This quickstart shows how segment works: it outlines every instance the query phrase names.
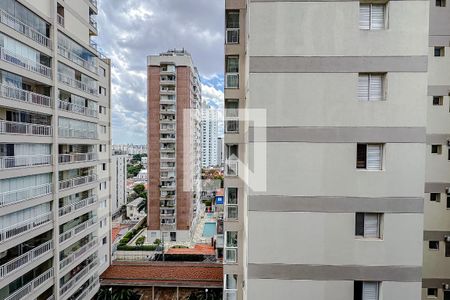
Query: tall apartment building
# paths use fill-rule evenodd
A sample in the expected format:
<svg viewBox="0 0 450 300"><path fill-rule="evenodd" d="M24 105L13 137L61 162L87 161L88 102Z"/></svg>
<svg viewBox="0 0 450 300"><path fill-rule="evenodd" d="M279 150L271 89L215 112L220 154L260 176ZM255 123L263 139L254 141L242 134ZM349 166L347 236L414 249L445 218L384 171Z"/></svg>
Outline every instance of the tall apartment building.
<svg viewBox="0 0 450 300"><path fill-rule="evenodd" d="M430 9L428 61L428 95L426 103L427 107L427 141L424 220L423 287L422 299L434 298L448 300L450 299L450 186L450 174L449 170L450 152L450 124L449 120L450 78L450 7L443 1L430 1Z"/></svg>
<svg viewBox="0 0 450 300"><path fill-rule="evenodd" d="M110 61L100 57L91 38L97 35L97 25L95 20L98 10L96 0L67 1L57 0L1 0L0 5L0 257L0 298L9 300L16 299L90 299L97 292L99 285L98 276L109 266L110 248L109 212L110 192Z"/></svg>
<svg viewBox="0 0 450 300"><path fill-rule="evenodd" d="M217 142L217 162L220 167L223 163L223 158L224 146L223 137L218 137Z"/></svg>
<svg viewBox="0 0 450 300"><path fill-rule="evenodd" d="M203 109L202 114L202 163L202 167L204 168L218 165L217 157L218 135L218 112L210 107L208 106Z"/></svg>
<svg viewBox="0 0 450 300"><path fill-rule="evenodd" d="M128 155L120 154L112 155L111 170L111 213L114 218L120 211L123 205L126 205L127 201L127 161Z"/></svg>
<svg viewBox="0 0 450 300"><path fill-rule="evenodd" d="M175 241L186 241L190 239L197 217L197 213L199 206L201 166L201 92L200 77L189 53L184 50L170 50L161 54L148 57L148 168L149 172L148 177L148 237L150 241L161 239Z"/></svg>
<svg viewBox="0 0 450 300"><path fill-rule="evenodd" d="M425 169L425 149L431 150L426 133L428 100L427 93L427 63L430 50L428 43L429 1L337 1L226 0L225 93L226 122L236 122L237 108L265 109L266 125L252 126L253 111L249 111L250 120L239 120L237 130L225 133L225 212L224 287L225 299L371 299L420 299L422 284L423 205ZM259 179L250 173L257 164L266 164L266 189L253 189L252 183ZM266 158L256 162L254 149L266 142ZM448 85L448 73L429 76L437 81L433 85ZM443 116L438 120L429 121L446 123ZM439 182L445 178L439 177L431 180Z"/></svg>

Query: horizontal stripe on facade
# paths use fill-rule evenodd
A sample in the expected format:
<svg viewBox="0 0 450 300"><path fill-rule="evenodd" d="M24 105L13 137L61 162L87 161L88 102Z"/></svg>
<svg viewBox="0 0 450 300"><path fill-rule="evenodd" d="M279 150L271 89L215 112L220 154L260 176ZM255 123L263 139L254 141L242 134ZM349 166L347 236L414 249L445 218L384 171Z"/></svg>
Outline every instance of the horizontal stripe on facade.
<svg viewBox="0 0 450 300"><path fill-rule="evenodd" d="M406 198L401 197L387 198L350 197L328 197L296 196L264 195L254 195L249 197L249 211L278 212L315 212L338 213L373 212L386 213L423 213L424 207L424 198Z"/></svg>
<svg viewBox="0 0 450 300"><path fill-rule="evenodd" d="M347 73L370 72L427 72L428 56L250 56L249 67L250 73Z"/></svg>
<svg viewBox="0 0 450 300"><path fill-rule="evenodd" d="M316 127L301 126L297 127L249 127L249 142L300 142L323 143L414 143L425 143L426 139L426 131L425 127ZM255 138L255 131L260 131L262 130L266 132L266 140L258 140ZM264 134L257 134L256 136L264 136Z"/></svg>
<svg viewBox="0 0 450 300"><path fill-rule="evenodd" d="M439 46L444 46L448 47L450 44L450 35L445 35L441 36L430 36L429 39L429 45L430 47ZM450 24L449 25L450 27Z"/></svg>
<svg viewBox="0 0 450 300"><path fill-rule="evenodd" d="M422 282L421 274L422 266L374 266L352 265L304 265L274 264L262 264L248 263L248 279L268 279L291 280L315 280L319 281L338 280L346 281L351 280L384 281L409 282Z"/></svg>
<svg viewBox="0 0 450 300"><path fill-rule="evenodd" d="M292 2L360 2L360 0L251 0L249 1L253 3L264 2L271 2L275 3L280 2L280 3L285 2L287 3ZM428 1L426 0L389 0L392 1Z"/></svg>
<svg viewBox="0 0 450 300"><path fill-rule="evenodd" d="M424 241L442 241L446 238L444 237L450 236L450 231L426 231L425 229L424 234L424 238L423 236Z"/></svg>
<svg viewBox="0 0 450 300"><path fill-rule="evenodd" d="M443 288L444 283L445 284L449 284L450 286L450 278L423 278L422 283L422 288ZM437 299L436 297L435 299Z"/></svg>
<svg viewBox="0 0 450 300"><path fill-rule="evenodd" d="M445 193L447 188L450 188L450 183L448 182L426 182L425 185L425 193Z"/></svg>
<svg viewBox="0 0 450 300"><path fill-rule="evenodd" d="M426 139L427 144L440 144L447 145L447 142L450 141L450 134L427 134Z"/></svg>
<svg viewBox="0 0 450 300"><path fill-rule="evenodd" d="M436 86L428 86L428 96L446 96L450 94L450 85L440 85Z"/></svg>

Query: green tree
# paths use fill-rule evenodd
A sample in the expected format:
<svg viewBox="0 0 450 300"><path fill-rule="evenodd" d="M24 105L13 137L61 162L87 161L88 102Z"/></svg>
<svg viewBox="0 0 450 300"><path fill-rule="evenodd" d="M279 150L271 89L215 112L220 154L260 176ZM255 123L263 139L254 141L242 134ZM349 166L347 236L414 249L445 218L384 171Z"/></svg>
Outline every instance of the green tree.
<svg viewBox="0 0 450 300"><path fill-rule="evenodd" d="M139 195L145 191L145 185L143 184L138 184L133 187L133 191L136 192L137 195Z"/></svg>

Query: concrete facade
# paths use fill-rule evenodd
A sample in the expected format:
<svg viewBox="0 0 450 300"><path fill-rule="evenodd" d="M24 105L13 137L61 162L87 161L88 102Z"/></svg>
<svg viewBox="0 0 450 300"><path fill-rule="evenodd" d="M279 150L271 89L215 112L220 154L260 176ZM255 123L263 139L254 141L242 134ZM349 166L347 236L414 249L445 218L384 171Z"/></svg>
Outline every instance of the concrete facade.
<svg viewBox="0 0 450 300"><path fill-rule="evenodd" d="M203 168L216 166L220 164L218 160L218 112L210 107L205 107L202 112L202 166Z"/></svg>
<svg viewBox="0 0 450 300"><path fill-rule="evenodd" d="M127 159L128 155L112 155L111 172L111 208L111 212L113 216L118 213L121 209L127 202L127 193L126 189L127 177Z"/></svg>
<svg viewBox="0 0 450 300"><path fill-rule="evenodd" d="M99 289L99 276L110 264L111 145L111 100L110 93L111 63L96 48L94 40L98 33L96 18L98 11L97 0L68 1L52 0L35 1L25 0L9 0L0 2L0 72L0 267L2 271L0 279L0 299L91 299Z"/></svg>

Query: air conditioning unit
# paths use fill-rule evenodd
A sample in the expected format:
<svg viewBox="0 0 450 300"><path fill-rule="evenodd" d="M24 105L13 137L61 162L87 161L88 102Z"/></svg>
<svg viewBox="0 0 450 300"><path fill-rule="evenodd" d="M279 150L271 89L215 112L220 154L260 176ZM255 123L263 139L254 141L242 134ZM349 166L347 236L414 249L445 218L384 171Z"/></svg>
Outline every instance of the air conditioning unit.
<svg viewBox="0 0 450 300"><path fill-rule="evenodd" d="M449 286L450 288L449 284L447 284L443 283L442 285L444 290L449 290Z"/></svg>
<svg viewBox="0 0 450 300"><path fill-rule="evenodd" d="M450 194L450 188L448 187L446 187L445 190L447 194Z"/></svg>

